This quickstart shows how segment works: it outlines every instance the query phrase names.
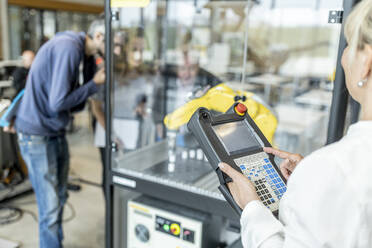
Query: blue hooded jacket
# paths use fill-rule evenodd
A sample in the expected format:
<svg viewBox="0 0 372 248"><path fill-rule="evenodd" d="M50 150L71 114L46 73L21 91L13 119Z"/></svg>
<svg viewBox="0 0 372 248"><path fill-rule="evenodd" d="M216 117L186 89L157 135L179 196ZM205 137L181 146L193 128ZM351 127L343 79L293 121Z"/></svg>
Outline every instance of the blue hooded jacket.
<svg viewBox="0 0 372 248"><path fill-rule="evenodd" d="M91 80L82 86L78 87L79 66L84 57L85 51L85 34L68 31L58 34L42 46L38 52L30 69L23 98L18 110L15 125L18 132L31 135L54 136L65 134L65 128L70 120L71 110L85 102L88 97L97 92L98 88L94 81Z"/></svg>

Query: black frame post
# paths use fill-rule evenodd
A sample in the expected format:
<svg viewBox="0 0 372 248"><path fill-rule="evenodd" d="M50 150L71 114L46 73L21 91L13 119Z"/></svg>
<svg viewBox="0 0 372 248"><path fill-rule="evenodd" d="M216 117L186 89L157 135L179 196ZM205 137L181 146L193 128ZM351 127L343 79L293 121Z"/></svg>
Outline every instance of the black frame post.
<svg viewBox="0 0 372 248"><path fill-rule="evenodd" d="M354 124L354 123L358 122L359 118L360 111L361 107L361 105L350 96L350 110L351 114L350 118L351 118L350 124Z"/></svg>
<svg viewBox="0 0 372 248"><path fill-rule="evenodd" d="M360 1L358 0L344 0L343 3L344 12L343 15L343 23L339 43L338 55L337 60L336 75L334 83L332 102L330 113L329 125L328 126L327 144L330 144L339 140L343 137L344 133L345 123L345 119L347 110L349 94L346 87L345 80L344 72L342 68L341 62L341 58L344 50L347 45L346 40L344 36L344 21L351 11L354 5Z"/></svg>
<svg viewBox="0 0 372 248"><path fill-rule="evenodd" d="M105 248L113 248L113 189L111 167L111 99L112 71L112 41L111 36L112 30L111 26L112 22L111 1L109 0L105 0L105 69L106 73L105 94L105 117L106 139L105 153L106 153L105 160L106 158L104 171L106 172L105 199Z"/></svg>

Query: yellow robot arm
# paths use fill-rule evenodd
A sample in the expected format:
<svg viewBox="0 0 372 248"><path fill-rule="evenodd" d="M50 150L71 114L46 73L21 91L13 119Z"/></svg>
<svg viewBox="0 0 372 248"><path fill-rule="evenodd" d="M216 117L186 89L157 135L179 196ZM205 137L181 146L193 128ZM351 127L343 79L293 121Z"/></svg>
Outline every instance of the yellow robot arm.
<svg viewBox="0 0 372 248"><path fill-rule="evenodd" d="M192 115L198 108L203 107L207 108L207 109L223 113L227 111L233 104L237 96L244 100L238 100L247 106L248 113L261 130L270 143L272 143L274 134L277 126L277 120L270 110L253 99L253 93L242 91L235 91L225 84L220 84L208 90L203 96L192 100L177 109L173 112L167 115L164 119L164 123L168 129L175 130L187 123L190 119Z"/></svg>

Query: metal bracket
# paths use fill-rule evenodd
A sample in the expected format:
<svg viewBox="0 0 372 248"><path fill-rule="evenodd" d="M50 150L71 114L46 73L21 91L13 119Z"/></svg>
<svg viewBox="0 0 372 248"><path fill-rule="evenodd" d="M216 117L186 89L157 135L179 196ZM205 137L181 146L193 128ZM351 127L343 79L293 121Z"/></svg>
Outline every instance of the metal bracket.
<svg viewBox="0 0 372 248"><path fill-rule="evenodd" d="M117 10L112 10L111 13L111 17L113 21L118 21L119 19L119 11Z"/></svg>
<svg viewBox="0 0 372 248"><path fill-rule="evenodd" d="M343 13L344 11L333 10L329 12L329 14L328 23L335 24L341 24L343 19Z"/></svg>
<svg viewBox="0 0 372 248"><path fill-rule="evenodd" d="M114 153L118 151L118 148L116 143L114 142L112 142L111 145L111 151Z"/></svg>

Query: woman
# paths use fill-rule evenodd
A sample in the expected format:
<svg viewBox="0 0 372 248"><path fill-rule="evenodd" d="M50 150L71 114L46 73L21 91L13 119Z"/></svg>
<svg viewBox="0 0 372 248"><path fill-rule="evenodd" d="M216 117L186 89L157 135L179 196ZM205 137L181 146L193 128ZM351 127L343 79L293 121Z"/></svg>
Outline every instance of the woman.
<svg viewBox="0 0 372 248"><path fill-rule="evenodd" d="M272 214L258 199L253 185L248 179L223 162L219 167L234 180L229 186L234 198L243 210L241 218L241 234L244 247L256 248L294 247L333 247L337 248L348 247L372 247L372 179L372 163L369 157L372 149L372 0L364 0L358 4L347 19L345 27L345 36L349 46L344 51L342 59L342 65L345 71L346 85L352 97L361 104L361 121L351 126L346 136L338 142L323 148L313 153L304 159L298 154L292 154L269 148L265 148L265 152L273 154L285 159L281 166L281 170L288 181L287 192L281 200L278 221Z"/></svg>

